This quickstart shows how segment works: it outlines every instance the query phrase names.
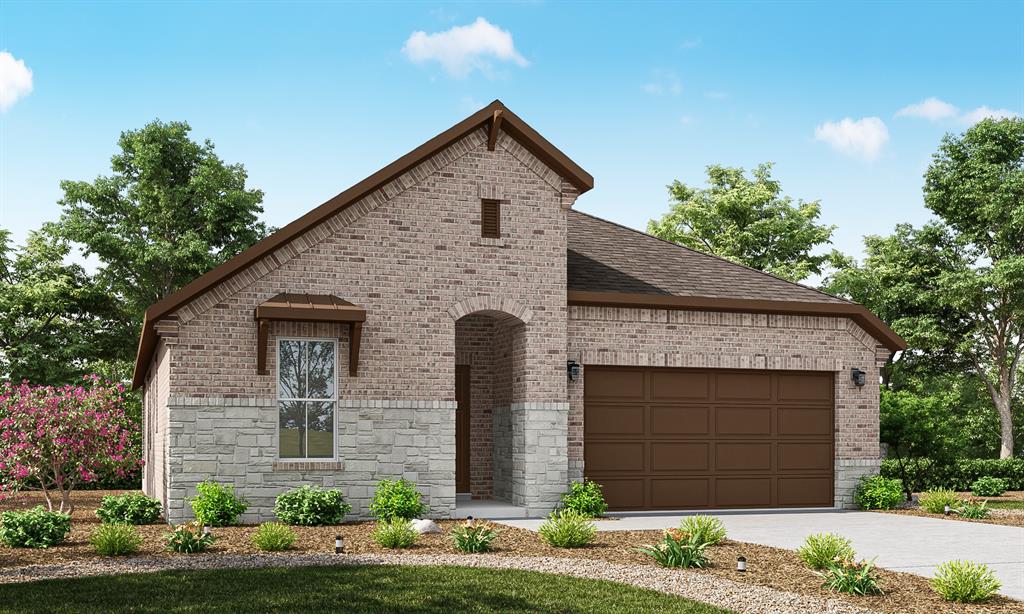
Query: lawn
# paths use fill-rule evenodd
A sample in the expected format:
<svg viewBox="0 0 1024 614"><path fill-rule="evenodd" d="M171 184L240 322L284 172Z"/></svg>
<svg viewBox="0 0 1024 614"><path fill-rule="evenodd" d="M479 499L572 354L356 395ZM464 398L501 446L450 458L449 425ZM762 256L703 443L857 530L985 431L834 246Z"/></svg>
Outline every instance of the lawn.
<svg viewBox="0 0 1024 614"><path fill-rule="evenodd" d="M534 572L453 567L403 567L365 566L357 567L303 567L156 573L42 581L22 584L0 585L0 612L264 612L271 611L324 612L388 612L431 613L461 612L612 613L651 612L698 614L720 614L725 610L660 593L606 581L578 579Z"/></svg>

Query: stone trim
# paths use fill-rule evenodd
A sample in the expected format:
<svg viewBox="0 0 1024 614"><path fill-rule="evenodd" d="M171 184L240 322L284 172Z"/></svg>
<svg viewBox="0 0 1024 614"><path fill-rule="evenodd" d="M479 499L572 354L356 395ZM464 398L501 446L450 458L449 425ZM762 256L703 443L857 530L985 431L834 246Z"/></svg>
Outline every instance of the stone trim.
<svg viewBox="0 0 1024 614"><path fill-rule="evenodd" d="M179 396L177 397L169 397L168 402L168 406L197 407L272 407L277 405L277 400L273 398L255 397L195 397Z"/></svg>
<svg viewBox="0 0 1024 614"><path fill-rule="evenodd" d="M533 316L533 312L527 307L511 299L493 295L484 295L465 299L451 306L447 311L451 318L456 321L467 315L482 311L495 311L507 314L516 318L525 324L529 323Z"/></svg>
<svg viewBox="0 0 1024 614"><path fill-rule="evenodd" d="M338 406L341 408L358 409L373 409L378 408L382 409L393 408L428 409L454 409L458 404L454 401L428 400L412 400L390 399L385 400L365 399L338 399Z"/></svg>
<svg viewBox="0 0 1024 614"><path fill-rule="evenodd" d="M533 411L551 411L568 412L570 405L568 402L515 402L510 404L511 411L520 411L524 410Z"/></svg>
<svg viewBox="0 0 1024 614"><path fill-rule="evenodd" d="M318 471L322 470L335 471L344 469L344 461L294 461L280 460L272 463L272 471Z"/></svg>

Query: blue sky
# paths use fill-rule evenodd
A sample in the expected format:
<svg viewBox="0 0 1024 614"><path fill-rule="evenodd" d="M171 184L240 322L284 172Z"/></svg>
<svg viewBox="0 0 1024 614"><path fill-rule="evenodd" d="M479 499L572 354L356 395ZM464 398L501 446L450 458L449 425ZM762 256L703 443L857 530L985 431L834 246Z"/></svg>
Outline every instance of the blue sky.
<svg viewBox="0 0 1024 614"><path fill-rule="evenodd" d="M962 131L981 114L1024 114L1024 3L728 3L712 4L458 3L351 4L331 3L22 3L0 2L0 66L0 226L13 230L16 238L59 215L60 181L106 175L119 132L155 119L189 121L195 137L213 139L223 160L245 163L252 185L265 190L265 221L280 227L497 97L595 176L596 188L578 201L576 208L638 228L667 209L666 185L674 179L702 184L705 165L716 163L747 167L771 160L787 195L823 203L823 221L836 225L835 246L859 255L862 235L889 232L897 222L922 223L928 216L921 199L922 175L943 134Z"/></svg>

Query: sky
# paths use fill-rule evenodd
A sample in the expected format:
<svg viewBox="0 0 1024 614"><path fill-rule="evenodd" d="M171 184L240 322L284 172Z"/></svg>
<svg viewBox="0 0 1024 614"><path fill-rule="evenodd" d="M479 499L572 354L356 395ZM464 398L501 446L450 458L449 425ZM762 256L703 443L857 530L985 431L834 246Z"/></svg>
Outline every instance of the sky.
<svg viewBox="0 0 1024 614"><path fill-rule="evenodd" d="M99 3L19 2L0 0L0 227L12 230L15 240L60 215L61 179L88 180L108 173L119 133L156 119L188 121L196 139L212 139L222 160L246 166L250 185L264 190L265 222L281 227L497 98L595 177L595 188L577 201L576 208L639 229L668 209L667 183L702 185L707 164L750 167L769 161L787 196L822 202L822 222L835 225L834 246L859 257L864 234L888 234L898 222L922 223L930 217L922 202L922 177L944 134L961 132L980 117L1024 114L1024 2L828 3L636 3L526 2L504 3Z"/></svg>

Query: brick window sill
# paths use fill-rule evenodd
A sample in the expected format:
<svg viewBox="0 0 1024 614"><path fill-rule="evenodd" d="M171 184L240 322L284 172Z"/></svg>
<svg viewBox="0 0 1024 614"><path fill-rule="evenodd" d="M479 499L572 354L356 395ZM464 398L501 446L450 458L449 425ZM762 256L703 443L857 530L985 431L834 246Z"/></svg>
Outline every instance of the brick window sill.
<svg viewBox="0 0 1024 614"><path fill-rule="evenodd" d="M344 466L343 461L332 461L328 460L322 461L295 461L279 460L273 462L272 471L335 471L342 470Z"/></svg>
<svg viewBox="0 0 1024 614"><path fill-rule="evenodd" d="M471 245L478 246L501 247L506 247L505 238L503 237L499 238L485 237L479 237Z"/></svg>

